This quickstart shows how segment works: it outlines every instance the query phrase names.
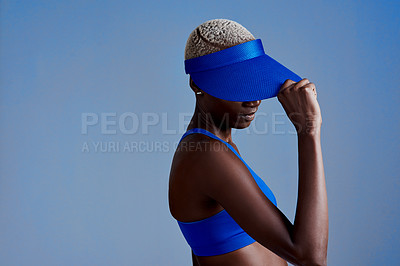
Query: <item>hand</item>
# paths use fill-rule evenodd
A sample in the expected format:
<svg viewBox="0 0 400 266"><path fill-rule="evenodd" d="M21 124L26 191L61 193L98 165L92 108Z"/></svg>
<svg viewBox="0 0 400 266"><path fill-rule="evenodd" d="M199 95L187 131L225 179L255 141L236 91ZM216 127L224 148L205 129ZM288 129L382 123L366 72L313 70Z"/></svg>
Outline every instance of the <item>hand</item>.
<svg viewBox="0 0 400 266"><path fill-rule="evenodd" d="M322 118L320 108L317 99L316 86L305 78L298 82L295 82L289 79L284 82L277 96L285 111L289 118L296 128L298 134L314 134L319 133L322 122Z"/></svg>

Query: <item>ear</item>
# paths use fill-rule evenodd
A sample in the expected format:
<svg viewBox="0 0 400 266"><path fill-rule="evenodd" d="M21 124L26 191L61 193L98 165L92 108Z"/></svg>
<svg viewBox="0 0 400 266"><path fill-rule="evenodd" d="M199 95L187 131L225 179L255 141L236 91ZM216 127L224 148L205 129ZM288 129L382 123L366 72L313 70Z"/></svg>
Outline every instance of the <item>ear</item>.
<svg viewBox="0 0 400 266"><path fill-rule="evenodd" d="M194 82L190 76L190 79L189 84L191 88L195 93L201 91L198 87Z"/></svg>

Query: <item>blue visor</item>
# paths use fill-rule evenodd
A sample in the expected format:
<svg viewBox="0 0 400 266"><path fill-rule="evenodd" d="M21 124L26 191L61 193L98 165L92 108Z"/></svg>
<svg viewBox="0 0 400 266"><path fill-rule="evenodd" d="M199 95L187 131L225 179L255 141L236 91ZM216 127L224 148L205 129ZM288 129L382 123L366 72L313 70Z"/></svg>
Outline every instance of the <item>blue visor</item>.
<svg viewBox="0 0 400 266"><path fill-rule="evenodd" d="M236 101L240 102L261 100L277 96L282 84L288 79L298 82L302 79L297 75L265 53L260 39L256 39L214 53L186 60L185 61L185 72L190 75L195 84L203 91L217 98L230 101Z"/></svg>

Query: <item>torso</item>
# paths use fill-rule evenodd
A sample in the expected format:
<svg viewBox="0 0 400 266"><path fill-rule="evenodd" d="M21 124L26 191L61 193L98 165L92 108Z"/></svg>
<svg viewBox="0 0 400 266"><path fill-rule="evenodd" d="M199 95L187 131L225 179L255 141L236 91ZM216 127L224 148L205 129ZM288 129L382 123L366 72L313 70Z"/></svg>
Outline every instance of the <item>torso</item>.
<svg viewBox="0 0 400 266"><path fill-rule="evenodd" d="M249 265L254 266L288 266L287 262L257 242L254 243L242 248L232 252L220 255L207 257L195 256L200 266L220 266L222 265L237 266Z"/></svg>
<svg viewBox="0 0 400 266"><path fill-rule="evenodd" d="M207 218L223 210L223 207L214 200L200 193L196 187L199 185L195 182L201 182L201 178L195 178L207 173L201 173L192 171L190 166L202 159L187 151L178 149L175 154L172 166L169 188L169 201L171 214L177 220L185 222L195 221ZM201 266L227 265L234 266L252 265L257 266L269 265L274 266L288 265L286 261L257 242L234 251L225 254L214 256L195 256ZM188 142L215 144L222 145L218 140L210 140L208 137L201 134L191 134L182 140L180 145L187 145ZM212 171L212 165L204 165L203 169L207 171ZM237 147L232 143L230 143L238 152Z"/></svg>

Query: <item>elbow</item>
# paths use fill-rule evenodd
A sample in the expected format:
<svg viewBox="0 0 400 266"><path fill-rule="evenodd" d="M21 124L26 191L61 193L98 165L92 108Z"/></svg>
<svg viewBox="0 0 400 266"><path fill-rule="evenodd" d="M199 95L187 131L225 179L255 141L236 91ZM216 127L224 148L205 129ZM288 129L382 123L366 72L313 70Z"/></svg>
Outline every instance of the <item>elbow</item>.
<svg viewBox="0 0 400 266"><path fill-rule="evenodd" d="M325 256L306 256L302 257L298 256L289 260L293 265L300 266L327 266L327 257Z"/></svg>
<svg viewBox="0 0 400 266"><path fill-rule="evenodd" d="M327 260L321 259L318 260L314 259L309 259L311 260L307 260L302 264L300 265L304 266L327 266Z"/></svg>
<svg viewBox="0 0 400 266"><path fill-rule="evenodd" d="M309 256L303 257L303 258L300 264L302 266L327 266L327 258L326 253L322 253L324 254L315 254L311 256Z"/></svg>
<svg viewBox="0 0 400 266"><path fill-rule="evenodd" d="M309 250L297 252L296 260L295 261L295 265L302 266L327 266L327 251L324 247L324 249Z"/></svg>

